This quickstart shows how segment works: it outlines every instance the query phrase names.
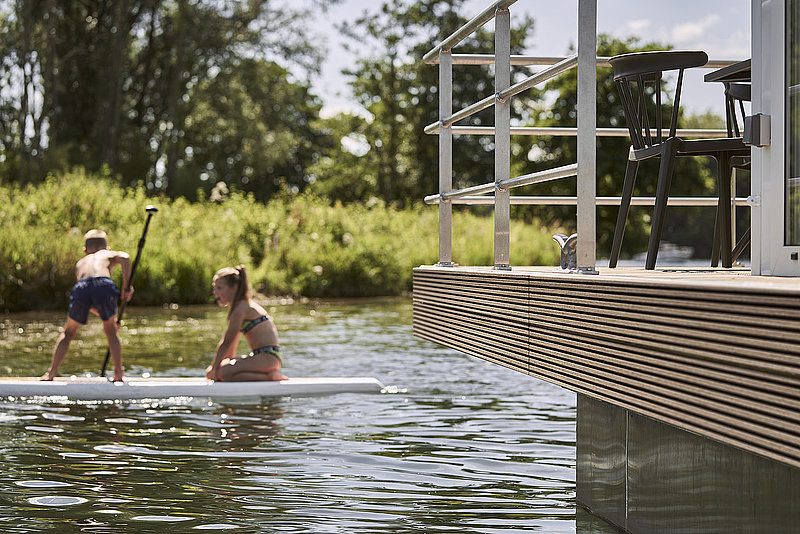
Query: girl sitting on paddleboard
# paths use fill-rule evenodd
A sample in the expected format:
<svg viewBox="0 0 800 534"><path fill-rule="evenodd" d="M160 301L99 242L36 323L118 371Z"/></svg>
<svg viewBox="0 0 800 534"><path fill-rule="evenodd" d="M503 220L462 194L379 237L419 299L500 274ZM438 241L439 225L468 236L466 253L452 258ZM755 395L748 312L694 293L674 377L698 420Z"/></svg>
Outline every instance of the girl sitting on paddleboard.
<svg viewBox="0 0 800 534"><path fill-rule="evenodd" d="M273 381L287 379L280 372L282 364L277 329L263 307L252 300L252 292L244 265L234 268L228 267L218 270L213 279L213 294L218 305L229 307L227 330L218 344L213 362L206 370L206 378L218 381ZM243 333L252 351L248 354L236 356L235 351Z"/></svg>

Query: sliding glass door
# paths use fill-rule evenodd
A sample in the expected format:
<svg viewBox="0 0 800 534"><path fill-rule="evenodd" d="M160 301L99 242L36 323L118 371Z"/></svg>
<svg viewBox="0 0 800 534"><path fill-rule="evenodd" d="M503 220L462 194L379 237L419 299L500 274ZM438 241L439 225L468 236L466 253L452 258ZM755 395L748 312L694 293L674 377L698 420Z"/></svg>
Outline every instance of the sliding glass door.
<svg viewBox="0 0 800 534"><path fill-rule="evenodd" d="M800 246L800 0L789 0L787 4L786 23L786 64L785 77L786 81L785 134L786 149L785 153L786 163L785 186L785 222L784 245L791 246Z"/></svg>
<svg viewBox="0 0 800 534"><path fill-rule="evenodd" d="M769 127L769 135L766 145L752 148L752 189L750 198L752 209L752 268L753 274L800 277L800 0L752 0L752 20L753 82L752 101L754 114L761 114Z"/></svg>

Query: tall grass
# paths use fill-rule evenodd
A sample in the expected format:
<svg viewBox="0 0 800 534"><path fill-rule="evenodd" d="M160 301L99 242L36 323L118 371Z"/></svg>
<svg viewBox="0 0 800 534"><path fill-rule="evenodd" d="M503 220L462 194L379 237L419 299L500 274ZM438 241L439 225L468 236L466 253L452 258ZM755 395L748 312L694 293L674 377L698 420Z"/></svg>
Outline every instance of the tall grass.
<svg viewBox="0 0 800 534"><path fill-rule="evenodd" d="M287 196L262 204L243 194L233 193L221 202L197 202L148 197L143 188L123 189L108 179L78 171L49 178L44 184L22 188L0 185L0 310L57 309L65 307L74 278L74 263L82 256L83 234L91 227L108 232L110 248L135 254L145 217L144 205L155 204L160 210L153 218L135 281L134 304L209 303L211 276L220 267L242 263L248 266L254 287L264 294L318 297L350 297L400 294L411 289L412 267L437 262L437 209L428 206L400 210L375 201L369 205L334 205L307 195ZM454 217L453 260L463 265L491 265L493 220L458 210ZM558 247L551 240L552 231L514 221L512 228L512 262L517 265L555 265L558 261Z"/></svg>

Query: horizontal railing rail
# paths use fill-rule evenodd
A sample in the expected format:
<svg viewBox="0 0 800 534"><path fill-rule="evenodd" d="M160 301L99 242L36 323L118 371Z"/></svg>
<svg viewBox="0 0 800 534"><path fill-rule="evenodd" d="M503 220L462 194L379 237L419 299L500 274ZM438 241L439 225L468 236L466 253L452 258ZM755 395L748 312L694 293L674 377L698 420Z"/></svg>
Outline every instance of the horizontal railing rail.
<svg viewBox="0 0 800 534"><path fill-rule="evenodd" d="M527 174L496 182L497 190L504 190L541 183L558 179L576 176L578 171L578 163L563 166Z"/></svg>
<svg viewBox="0 0 800 534"><path fill-rule="evenodd" d="M569 206L577 205L577 196L556 196L552 195L534 196L519 196L510 196L510 204L515 205L546 205ZM719 200L715 197L670 197L667 202L668 206L685 207L700 207L717 206ZM447 198L446 201L461 205L493 205L495 201L493 196L466 195L455 198ZM609 206L619 206L622 197L612 197L596 197L596 205ZM655 202L655 197L632 197L631 206L653 206ZM747 197L737 197L731 201L734 206L748 206ZM439 204L440 200L437 194L425 197L425 203L432 205Z"/></svg>
<svg viewBox="0 0 800 534"><path fill-rule="evenodd" d="M548 136L576 136L578 132L577 127L510 127L511 135ZM696 137L719 138L727 137L727 131L722 129L677 129L676 134L682 137ZM495 131L494 126L453 126L449 128L454 135L494 135ZM596 136L601 137L629 137L629 130L625 128L596 128ZM440 131L440 125L435 123L436 128L430 130L426 129L425 133L431 135L438 135ZM655 137L659 132L651 128L651 135ZM669 130L661 129L665 137Z"/></svg>
<svg viewBox="0 0 800 534"><path fill-rule="evenodd" d="M434 58L438 59L440 52L450 50L470 35L476 30L494 18L497 11L506 9L518 0L498 0L486 8L466 23L423 56L423 61L427 63L432 63Z"/></svg>
<svg viewBox="0 0 800 534"><path fill-rule="evenodd" d="M513 65L515 57L518 65L528 64L533 65L549 65L550 67L528 77L500 92L486 97L462 109L448 117L427 125L424 129L425 134L432 134L437 132L441 126L447 127L492 106L496 100L503 101L541 83L545 82L577 66L578 55L574 54L566 57L511 56ZM466 54L458 56L465 60L460 63L473 65L488 64L493 64L496 56L489 54ZM705 66L711 68L720 68L736 62L732 60L710 60ZM709 132L712 137L725 137L727 133L721 130L699 130L703 132ZM609 57L596 57L597 66L610 66ZM684 133L682 134L691 137L699 137L707 134L701 133L694 135ZM475 58L481 60L474 62L465 61L470 58ZM453 64L457 63L456 59L457 55L453 55ZM436 61L432 63L438 63L438 55Z"/></svg>
<svg viewBox="0 0 800 534"><path fill-rule="evenodd" d="M553 65L567 58L564 56L543 56L521 55L510 55L511 64L515 66L542 66ZM495 61L495 56L491 54L452 54L452 63L466 65L492 65ZM710 59L707 63L699 68L709 68L716 69L725 67L741 61L742 60L716 59ZM596 57L598 67L610 67L609 57L603 56ZM426 63L438 64L439 60L438 56Z"/></svg>
<svg viewBox="0 0 800 534"><path fill-rule="evenodd" d="M458 121L471 116L493 105L498 100L503 101L533 86L546 81L576 66L577 64L577 55L573 55L563 61L552 66L515 84L500 92L489 96L464 108L448 117L435 122L423 128L426 134L430 129L437 128L443 125L446 127Z"/></svg>
<svg viewBox="0 0 800 534"><path fill-rule="evenodd" d="M433 203L430 201L440 199L447 200L456 199L468 195L476 195L488 193L497 190L505 190L526 185L530 185L577 175L577 163L564 166L528 174L504 180L469 187L438 194L427 196L423 199L427 203Z"/></svg>
<svg viewBox="0 0 800 534"><path fill-rule="evenodd" d="M575 54L543 70L524 79L497 93L497 99L503 101L524 91L559 75L577 66L578 56Z"/></svg>
<svg viewBox="0 0 800 534"><path fill-rule="evenodd" d="M474 103L454 113L450 116L430 124L424 128L424 133L430 133L433 129L437 129L442 126L448 127L455 122L471 116L494 105L496 99L495 95L490 95L481 100Z"/></svg>

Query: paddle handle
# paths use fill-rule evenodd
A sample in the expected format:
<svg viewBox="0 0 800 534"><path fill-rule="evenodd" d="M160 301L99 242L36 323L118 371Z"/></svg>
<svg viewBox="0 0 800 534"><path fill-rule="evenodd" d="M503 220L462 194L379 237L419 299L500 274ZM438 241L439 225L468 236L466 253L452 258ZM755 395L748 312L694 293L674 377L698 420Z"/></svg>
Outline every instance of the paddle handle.
<svg viewBox="0 0 800 534"><path fill-rule="evenodd" d="M145 208L148 215L146 219L143 231L138 243L137 253L135 257L127 283L124 288L119 311L116 322L120 324L128 301L124 297L125 293L131 289L134 278L140 259L142 251L144 247L147 233L152 216L158 211L154 206L149 205ZM104 377L110 356L110 348L107 351L101 371L99 376Z"/></svg>

